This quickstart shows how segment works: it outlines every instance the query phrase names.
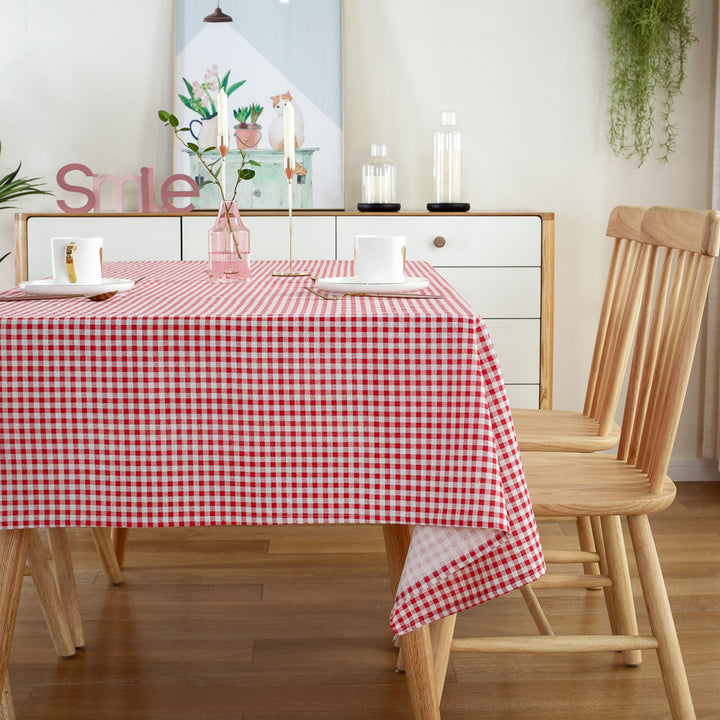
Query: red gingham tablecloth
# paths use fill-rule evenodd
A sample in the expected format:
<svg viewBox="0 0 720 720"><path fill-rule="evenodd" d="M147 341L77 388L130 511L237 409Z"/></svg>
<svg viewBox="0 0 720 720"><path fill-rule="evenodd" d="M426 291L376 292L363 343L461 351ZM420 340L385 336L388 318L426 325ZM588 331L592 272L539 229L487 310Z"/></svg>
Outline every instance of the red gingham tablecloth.
<svg viewBox="0 0 720 720"><path fill-rule="evenodd" d="M417 526L391 618L396 635L529 583L545 571L502 378L492 343L482 320L427 263L408 263L409 274L428 277L440 301L354 297L328 302L304 290L309 278L273 278L271 272L287 263L255 262L251 280L242 284L212 283L203 262L106 262L105 277L144 278L132 291L101 303L79 298L0 304L0 364L3 380L0 420L1 460L0 528L71 526L149 527L230 524L340 523L412 524ZM296 263L319 277L352 275L351 262Z"/></svg>

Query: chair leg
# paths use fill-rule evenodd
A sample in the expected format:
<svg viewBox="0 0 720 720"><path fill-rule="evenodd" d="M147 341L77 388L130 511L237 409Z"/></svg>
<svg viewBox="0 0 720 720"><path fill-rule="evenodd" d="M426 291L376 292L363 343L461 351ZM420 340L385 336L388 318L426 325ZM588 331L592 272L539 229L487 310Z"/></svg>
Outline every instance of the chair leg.
<svg viewBox="0 0 720 720"><path fill-rule="evenodd" d="M113 545L120 569L123 569L125 564L125 559L127 540L129 532L129 528L112 528L111 533L111 540Z"/></svg>
<svg viewBox="0 0 720 720"><path fill-rule="evenodd" d="M72 637L73 643L76 648L84 647L85 643L84 632L80 610L78 591L68 540L66 528L51 528L47 530L48 543L54 566L56 580L61 602L66 612L66 617Z"/></svg>
<svg viewBox="0 0 720 720"><path fill-rule="evenodd" d="M638 635L638 630L629 571L620 518L616 516L601 517L601 523L605 558L608 568L608 574L612 581L611 594L612 592L611 611L615 627L612 632L622 635ZM627 650L622 653L625 664L629 666L636 666L642 663L641 650Z"/></svg>
<svg viewBox="0 0 720 720"><path fill-rule="evenodd" d="M590 518L585 516L581 516L576 518L576 525L580 550L588 552L597 552L597 543L593 536L592 528ZM584 563L583 567L585 575L600 575L600 569L597 563ZM600 588L589 588L594 590Z"/></svg>
<svg viewBox="0 0 720 720"><path fill-rule="evenodd" d="M673 720L695 720L696 716L665 584L648 518L646 515L628 517L628 522L645 602L652 632L658 643L658 657Z"/></svg>
<svg viewBox="0 0 720 720"><path fill-rule="evenodd" d="M54 575L38 530L33 528L30 532L30 537L28 553L28 562L33 580L56 653L61 657L70 657L75 654L75 646L67 617L66 610L62 603Z"/></svg>
<svg viewBox="0 0 720 720"><path fill-rule="evenodd" d="M123 583L123 574L118 561L111 539L111 531L107 528L91 528L92 535L98 554L103 565L104 570L111 584L116 585Z"/></svg>
<svg viewBox="0 0 720 720"><path fill-rule="evenodd" d="M450 652L450 648L456 623L457 615L450 615L433 622L430 626L430 634L433 653L435 674L437 687L438 703L441 701L445 683L449 661Z"/></svg>
<svg viewBox="0 0 720 720"><path fill-rule="evenodd" d="M521 594L529 611L537 629L541 635L553 635L555 634L540 604L534 591L530 585L525 585L520 588Z"/></svg>
<svg viewBox="0 0 720 720"><path fill-rule="evenodd" d="M15 720L15 715L8 675L6 672L4 685L1 692L0 699L0 720Z"/></svg>
<svg viewBox="0 0 720 720"><path fill-rule="evenodd" d="M596 516L591 518L591 525L594 538L594 542L599 558L599 567L601 575L609 577L608 568L602 535L601 518ZM605 587L603 588L608 616L612 634L616 635L620 634L617 625L615 611L615 606L613 593L611 587Z"/></svg>

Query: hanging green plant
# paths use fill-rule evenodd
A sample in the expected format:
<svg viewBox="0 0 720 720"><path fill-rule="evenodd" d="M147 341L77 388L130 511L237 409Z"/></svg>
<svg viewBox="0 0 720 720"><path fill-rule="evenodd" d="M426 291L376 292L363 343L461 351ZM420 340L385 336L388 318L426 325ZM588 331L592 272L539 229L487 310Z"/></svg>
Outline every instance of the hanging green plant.
<svg viewBox="0 0 720 720"><path fill-rule="evenodd" d="M662 124L661 135L658 139L661 152L659 159L665 163L676 148L677 127L672 121L675 99L680 94L685 75L685 63L688 49L697 39L692 30L693 19L690 9L690 0L603 0L609 12L608 27L612 76L610 87L609 108L610 119L609 142L615 156L637 157L641 166L655 143L654 131L657 114Z"/></svg>

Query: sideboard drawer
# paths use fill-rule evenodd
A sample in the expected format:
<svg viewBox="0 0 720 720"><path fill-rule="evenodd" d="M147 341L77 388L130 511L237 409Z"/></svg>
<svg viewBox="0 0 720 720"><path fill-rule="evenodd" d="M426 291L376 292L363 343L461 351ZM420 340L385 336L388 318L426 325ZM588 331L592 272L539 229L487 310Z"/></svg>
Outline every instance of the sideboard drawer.
<svg viewBox="0 0 720 720"><path fill-rule="evenodd" d="M540 372L540 357L538 348L540 344L540 321L531 319L487 319L486 324L497 353L500 365L505 382L509 384L539 384Z"/></svg>
<svg viewBox="0 0 720 720"><path fill-rule="evenodd" d="M539 267L446 268L442 267L437 269L484 319L493 318L541 318L541 271Z"/></svg>
<svg viewBox="0 0 720 720"><path fill-rule="evenodd" d="M532 384L526 385L522 384L512 384L506 383L506 390L509 403L512 408L537 409L540 403L539 392L539 388L537 384Z"/></svg>
<svg viewBox="0 0 720 720"><path fill-rule="evenodd" d="M293 260L311 260L316 259L327 260L335 258L335 218L327 216L298 216L293 218ZM242 219L250 233L250 255L253 260L289 260L289 224L287 216L267 216L263 217L252 215ZM182 259L187 260L206 260L208 256L208 231L215 221L215 217L203 216L187 216L182 218Z"/></svg>
<svg viewBox="0 0 720 720"><path fill-rule="evenodd" d="M338 259L353 259L353 236L363 234L402 235L407 237L407 256L409 260L425 260L437 267L498 266L541 266L541 219L536 216L437 216L430 214L422 217L410 216L362 216L338 217L337 224Z"/></svg>
<svg viewBox="0 0 720 720"><path fill-rule="evenodd" d="M27 222L27 279L34 280L52 276L52 265L50 243L51 237L103 237L103 257L105 261L136 260L180 260L180 218L176 216L154 217L137 217L77 216L67 214L51 217L30 217Z"/></svg>

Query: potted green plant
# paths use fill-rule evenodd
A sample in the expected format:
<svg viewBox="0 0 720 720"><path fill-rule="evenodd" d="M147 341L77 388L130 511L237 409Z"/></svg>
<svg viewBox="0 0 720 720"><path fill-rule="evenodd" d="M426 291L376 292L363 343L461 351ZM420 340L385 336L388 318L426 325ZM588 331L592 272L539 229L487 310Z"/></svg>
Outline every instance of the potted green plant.
<svg viewBox="0 0 720 720"><path fill-rule="evenodd" d="M234 126L235 130L235 135L238 149L246 149L256 147L261 138L261 126L257 121L262 113L264 108L258 104L253 104L239 108L232 113L238 123Z"/></svg>
<svg viewBox="0 0 720 720"><path fill-rule="evenodd" d="M27 178L18 176L21 168L21 163L19 163L16 169L0 179L0 209L17 207L11 203L19 198L34 195L48 195L53 193L42 188L42 182L37 178ZM0 257L0 263L12 253L8 252ZM0 152L1 154L2 145L0 141Z"/></svg>
<svg viewBox="0 0 720 720"><path fill-rule="evenodd" d="M685 76L685 64L688 49L697 39L693 32L690 0L603 0L609 14L608 28L612 76L610 84L609 111L610 118L609 143L615 155L629 158L635 155L641 166L655 143L656 115L660 116L661 134L658 138L661 153L659 160L666 162L675 149L677 136L677 126L672 123L675 100L680 93Z"/></svg>
<svg viewBox="0 0 720 720"><path fill-rule="evenodd" d="M189 121L190 132L195 141L202 147L214 146L217 135L217 98L221 89L229 96L244 84L244 80L229 85L230 69L221 79L217 65L214 65L205 72L202 82L198 81L191 82L183 77L183 82L187 91L187 95L178 94L178 97L184 106L200 116Z"/></svg>

